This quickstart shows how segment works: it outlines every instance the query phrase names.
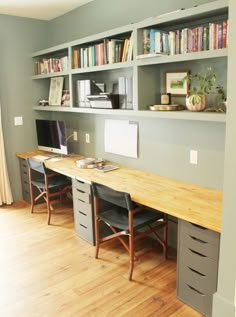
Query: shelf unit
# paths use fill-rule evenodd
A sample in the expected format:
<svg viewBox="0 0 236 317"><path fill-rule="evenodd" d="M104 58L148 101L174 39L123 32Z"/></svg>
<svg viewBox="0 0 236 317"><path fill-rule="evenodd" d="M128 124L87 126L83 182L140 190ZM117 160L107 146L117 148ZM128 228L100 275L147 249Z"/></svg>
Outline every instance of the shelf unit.
<svg viewBox="0 0 236 317"><path fill-rule="evenodd" d="M92 114L102 114L132 116L170 119L191 120L219 122L225 122L226 118L226 113L194 113L187 111L176 111L164 112L150 111L148 106L160 103L160 96L164 89L164 75L165 71L176 71L185 69L193 72L197 69L211 66L220 80L220 84L226 89L227 74L226 75L228 49L224 48L173 55L149 57L140 58L143 53L143 30L153 28L160 29L168 32L172 30L182 29L187 27L192 28L204 25L208 23L218 23L228 19L228 1L224 0L219 0L213 2L184 10L180 10L155 17L149 18L143 21L104 32L60 45L34 53L32 57L37 62L45 58L47 59L68 56L68 69L63 71L37 75L33 75L32 79L37 87L34 91L34 110L43 111L53 111L70 112ZM132 99L133 105L132 109L105 109L83 108L78 106L78 102L76 86L76 81L89 79L98 82L105 83L107 92L112 92L115 86L117 88L118 78L123 77L132 78ZM94 47L100 43L104 43L114 39L123 40L132 38L133 58L122 62L119 61L100 65L79 68L75 68L75 56L74 51L81 52L87 48ZM50 77L61 76L65 77L64 89L70 90L70 105L66 107L64 106L38 106L39 100L48 98L49 93ZM185 101L183 97L174 97L174 103L179 103L184 104Z"/></svg>

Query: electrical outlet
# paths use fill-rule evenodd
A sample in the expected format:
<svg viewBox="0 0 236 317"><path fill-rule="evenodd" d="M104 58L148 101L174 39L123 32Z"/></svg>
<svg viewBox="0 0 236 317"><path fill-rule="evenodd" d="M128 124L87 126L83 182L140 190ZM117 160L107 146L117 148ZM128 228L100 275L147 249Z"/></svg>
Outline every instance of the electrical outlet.
<svg viewBox="0 0 236 317"><path fill-rule="evenodd" d="M73 131L73 139L74 141L78 141L78 136L77 131Z"/></svg>
<svg viewBox="0 0 236 317"><path fill-rule="evenodd" d="M14 123L15 127L17 125L23 125L23 117L21 116L19 117L14 117Z"/></svg>
<svg viewBox="0 0 236 317"><path fill-rule="evenodd" d="M190 150L190 164L198 164L198 151L196 150Z"/></svg>
<svg viewBox="0 0 236 317"><path fill-rule="evenodd" d="M85 141L86 143L90 143L90 135L91 134L87 133L85 135Z"/></svg>

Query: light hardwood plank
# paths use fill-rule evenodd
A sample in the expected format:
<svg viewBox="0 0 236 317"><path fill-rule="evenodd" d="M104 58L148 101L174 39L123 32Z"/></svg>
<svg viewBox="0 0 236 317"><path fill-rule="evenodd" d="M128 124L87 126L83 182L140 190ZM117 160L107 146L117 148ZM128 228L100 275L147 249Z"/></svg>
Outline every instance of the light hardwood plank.
<svg viewBox="0 0 236 317"><path fill-rule="evenodd" d="M47 215L45 205L37 205L34 215L30 213L30 206L23 201L19 201L10 206L0 207L0 245L1 249L0 268L0 285L1 289L0 304L0 316L7 317L101 317L109 316L124 317L134 316L139 317L196 317L203 316L186 305L176 298L176 261L175 256L163 262L161 250L155 242L149 239L144 239L138 243L137 250L138 259L135 265L134 274L132 283L127 279L128 267L128 254L118 242L112 241L102 246L97 261L94 257L94 247L84 241L75 234L74 228L72 202L68 202L64 204L56 203L52 216L52 225L46 225Z"/></svg>

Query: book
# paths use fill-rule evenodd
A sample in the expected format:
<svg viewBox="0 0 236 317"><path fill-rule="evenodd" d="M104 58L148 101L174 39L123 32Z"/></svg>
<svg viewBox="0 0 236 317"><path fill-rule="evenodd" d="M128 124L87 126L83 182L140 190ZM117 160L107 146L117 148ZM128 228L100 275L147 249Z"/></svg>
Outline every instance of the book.
<svg viewBox="0 0 236 317"><path fill-rule="evenodd" d="M107 172L112 171L120 168L118 166L110 165L104 165L100 167L97 167L96 170L97 170L104 173Z"/></svg>
<svg viewBox="0 0 236 317"><path fill-rule="evenodd" d="M149 54L150 52L150 30L148 29L144 29L143 32L143 54Z"/></svg>
<svg viewBox="0 0 236 317"><path fill-rule="evenodd" d="M131 61L133 56L133 32L132 32L130 37L129 39L128 46L127 59L125 60L130 61Z"/></svg>
<svg viewBox="0 0 236 317"><path fill-rule="evenodd" d="M74 69L79 68L79 49L74 49L73 52L73 67Z"/></svg>

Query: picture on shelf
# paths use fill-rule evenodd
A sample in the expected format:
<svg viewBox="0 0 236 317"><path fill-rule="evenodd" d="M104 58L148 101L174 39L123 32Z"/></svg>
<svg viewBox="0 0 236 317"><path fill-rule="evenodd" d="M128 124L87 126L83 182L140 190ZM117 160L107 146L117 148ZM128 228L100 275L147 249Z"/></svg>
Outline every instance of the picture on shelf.
<svg viewBox="0 0 236 317"><path fill-rule="evenodd" d="M48 102L50 106L60 106L62 102L62 95L63 87L64 77L53 77L55 78L51 78L50 83L49 98Z"/></svg>
<svg viewBox="0 0 236 317"><path fill-rule="evenodd" d="M188 75L189 72L187 71L169 71L165 72L165 93L169 93L174 96L186 96L188 92L188 84L184 78Z"/></svg>
<svg viewBox="0 0 236 317"><path fill-rule="evenodd" d="M64 106L70 106L70 91L68 90L63 90L62 97L61 105Z"/></svg>

